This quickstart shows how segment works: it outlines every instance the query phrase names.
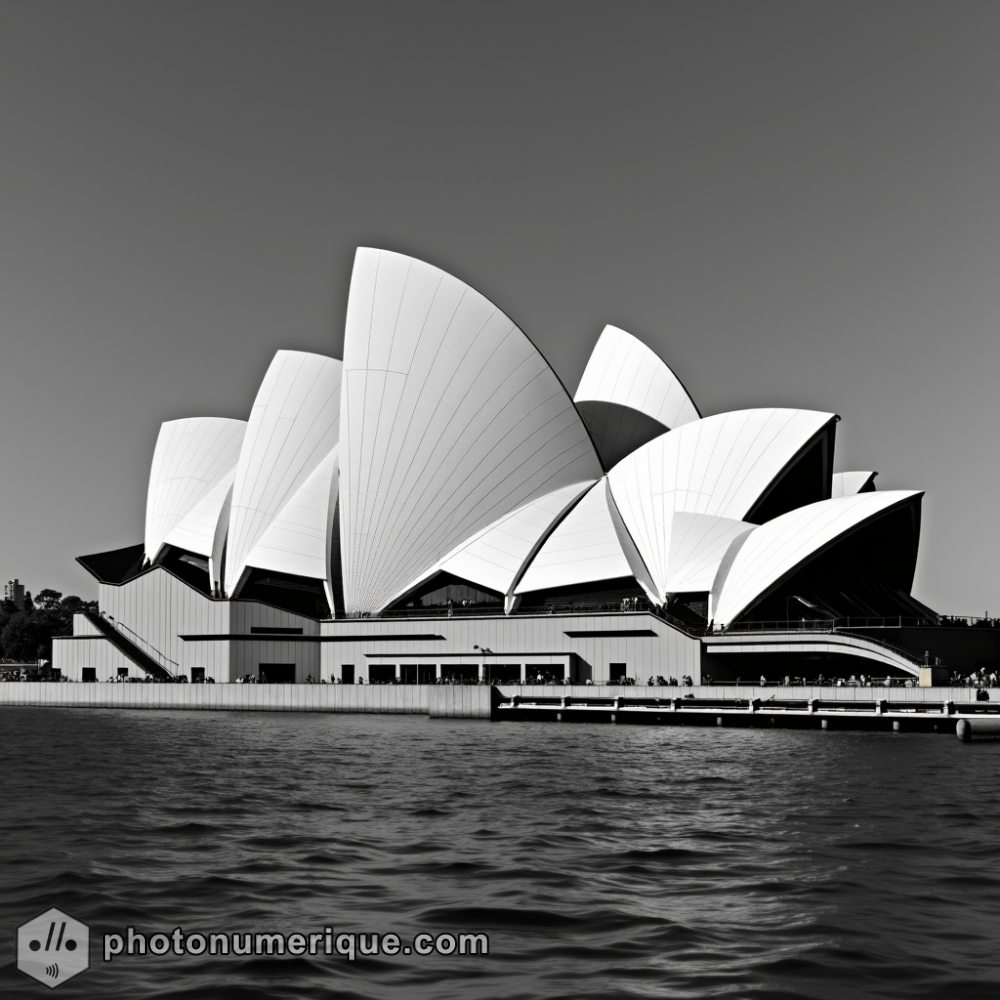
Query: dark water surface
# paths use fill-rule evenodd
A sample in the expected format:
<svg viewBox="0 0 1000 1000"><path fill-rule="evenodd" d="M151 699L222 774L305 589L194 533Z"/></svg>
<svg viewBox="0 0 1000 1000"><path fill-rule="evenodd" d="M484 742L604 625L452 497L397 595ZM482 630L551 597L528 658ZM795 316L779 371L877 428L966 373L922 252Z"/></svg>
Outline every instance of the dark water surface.
<svg viewBox="0 0 1000 1000"><path fill-rule="evenodd" d="M428 997L999 997L1000 984L1000 743L962 745L952 736L433 721L419 717L0 708L0 994L35 998L49 992L14 970L14 928L54 904L94 926L93 968L57 990L60 997ZM100 937L131 925L143 932L319 931L392 932L409 944L417 933L488 932L490 956L309 957L119 957L106 966L100 958Z"/></svg>

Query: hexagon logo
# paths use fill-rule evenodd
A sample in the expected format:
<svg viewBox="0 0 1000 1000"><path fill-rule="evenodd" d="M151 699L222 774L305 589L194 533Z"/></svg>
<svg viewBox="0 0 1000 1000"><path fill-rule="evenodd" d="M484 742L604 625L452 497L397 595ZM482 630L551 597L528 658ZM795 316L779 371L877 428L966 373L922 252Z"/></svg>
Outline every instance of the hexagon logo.
<svg viewBox="0 0 1000 1000"><path fill-rule="evenodd" d="M57 908L53 907L17 928L17 955L16 966L19 971L52 989L83 972L89 967L90 939L89 927Z"/></svg>

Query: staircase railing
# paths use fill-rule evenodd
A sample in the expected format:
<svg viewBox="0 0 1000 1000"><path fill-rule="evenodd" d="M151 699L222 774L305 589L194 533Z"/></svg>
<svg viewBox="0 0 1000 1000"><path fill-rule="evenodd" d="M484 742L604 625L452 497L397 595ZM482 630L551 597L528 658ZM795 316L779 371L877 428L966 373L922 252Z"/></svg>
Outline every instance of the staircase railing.
<svg viewBox="0 0 1000 1000"><path fill-rule="evenodd" d="M115 620L111 619L112 623L119 632L124 631L130 633L126 637L138 645L140 644L144 652L151 653L160 663L165 669L169 669L164 664L169 663L174 667L179 669L179 663L168 657L130 628L122 623Z"/></svg>
<svg viewBox="0 0 1000 1000"><path fill-rule="evenodd" d="M95 615L91 612L84 613L96 626L104 625L112 629L125 642L136 648L137 652L145 656L170 677L175 677L175 671L170 669L169 663L174 669L179 669L179 664L158 650L130 628L122 623L117 622L113 617L102 611Z"/></svg>

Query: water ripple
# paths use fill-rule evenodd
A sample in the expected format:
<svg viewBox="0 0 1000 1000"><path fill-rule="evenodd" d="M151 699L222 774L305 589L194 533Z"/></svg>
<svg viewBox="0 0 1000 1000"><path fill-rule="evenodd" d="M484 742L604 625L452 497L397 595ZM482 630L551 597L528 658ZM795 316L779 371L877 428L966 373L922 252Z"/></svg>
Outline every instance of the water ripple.
<svg viewBox="0 0 1000 1000"><path fill-rule="evenodd" d="M93 925L95 937L132 926L141 932L311 933L323 930L433 935L482 931L491 935L489 956L210 956L121 956L105 965L95 949L92 969L59 989L66 997L191 998L417 997L787 998L993 998L1000 980L998 747L920 735L471 723L410 717L0 709L0 899L6 940L20 922L55 904ZM0 992L14 997L36 995L6 951L0 969Z"/></svg>

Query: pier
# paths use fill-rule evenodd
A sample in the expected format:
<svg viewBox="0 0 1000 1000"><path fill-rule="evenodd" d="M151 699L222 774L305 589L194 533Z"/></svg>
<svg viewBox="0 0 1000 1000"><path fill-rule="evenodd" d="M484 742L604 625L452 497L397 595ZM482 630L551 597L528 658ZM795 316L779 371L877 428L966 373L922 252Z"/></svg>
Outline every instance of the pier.
<svg viewBox="0 0 1000 1000"><path fill-rule="evenodd" d="M707 726L737 728L785 728L827 730L861 730L955 734L965 741L975 738L1000 738L1000 702L975 701L973 689L875 689L853 688L808 689L808 696L803 696L801 688L781 688L768 695L766 688L750 688L725 698L715 691L690 692L656 696L641 688L630 688L626 694L619 689L580 696L548 693L497 695L493 718L521 721L677 726Z"/></svg>

